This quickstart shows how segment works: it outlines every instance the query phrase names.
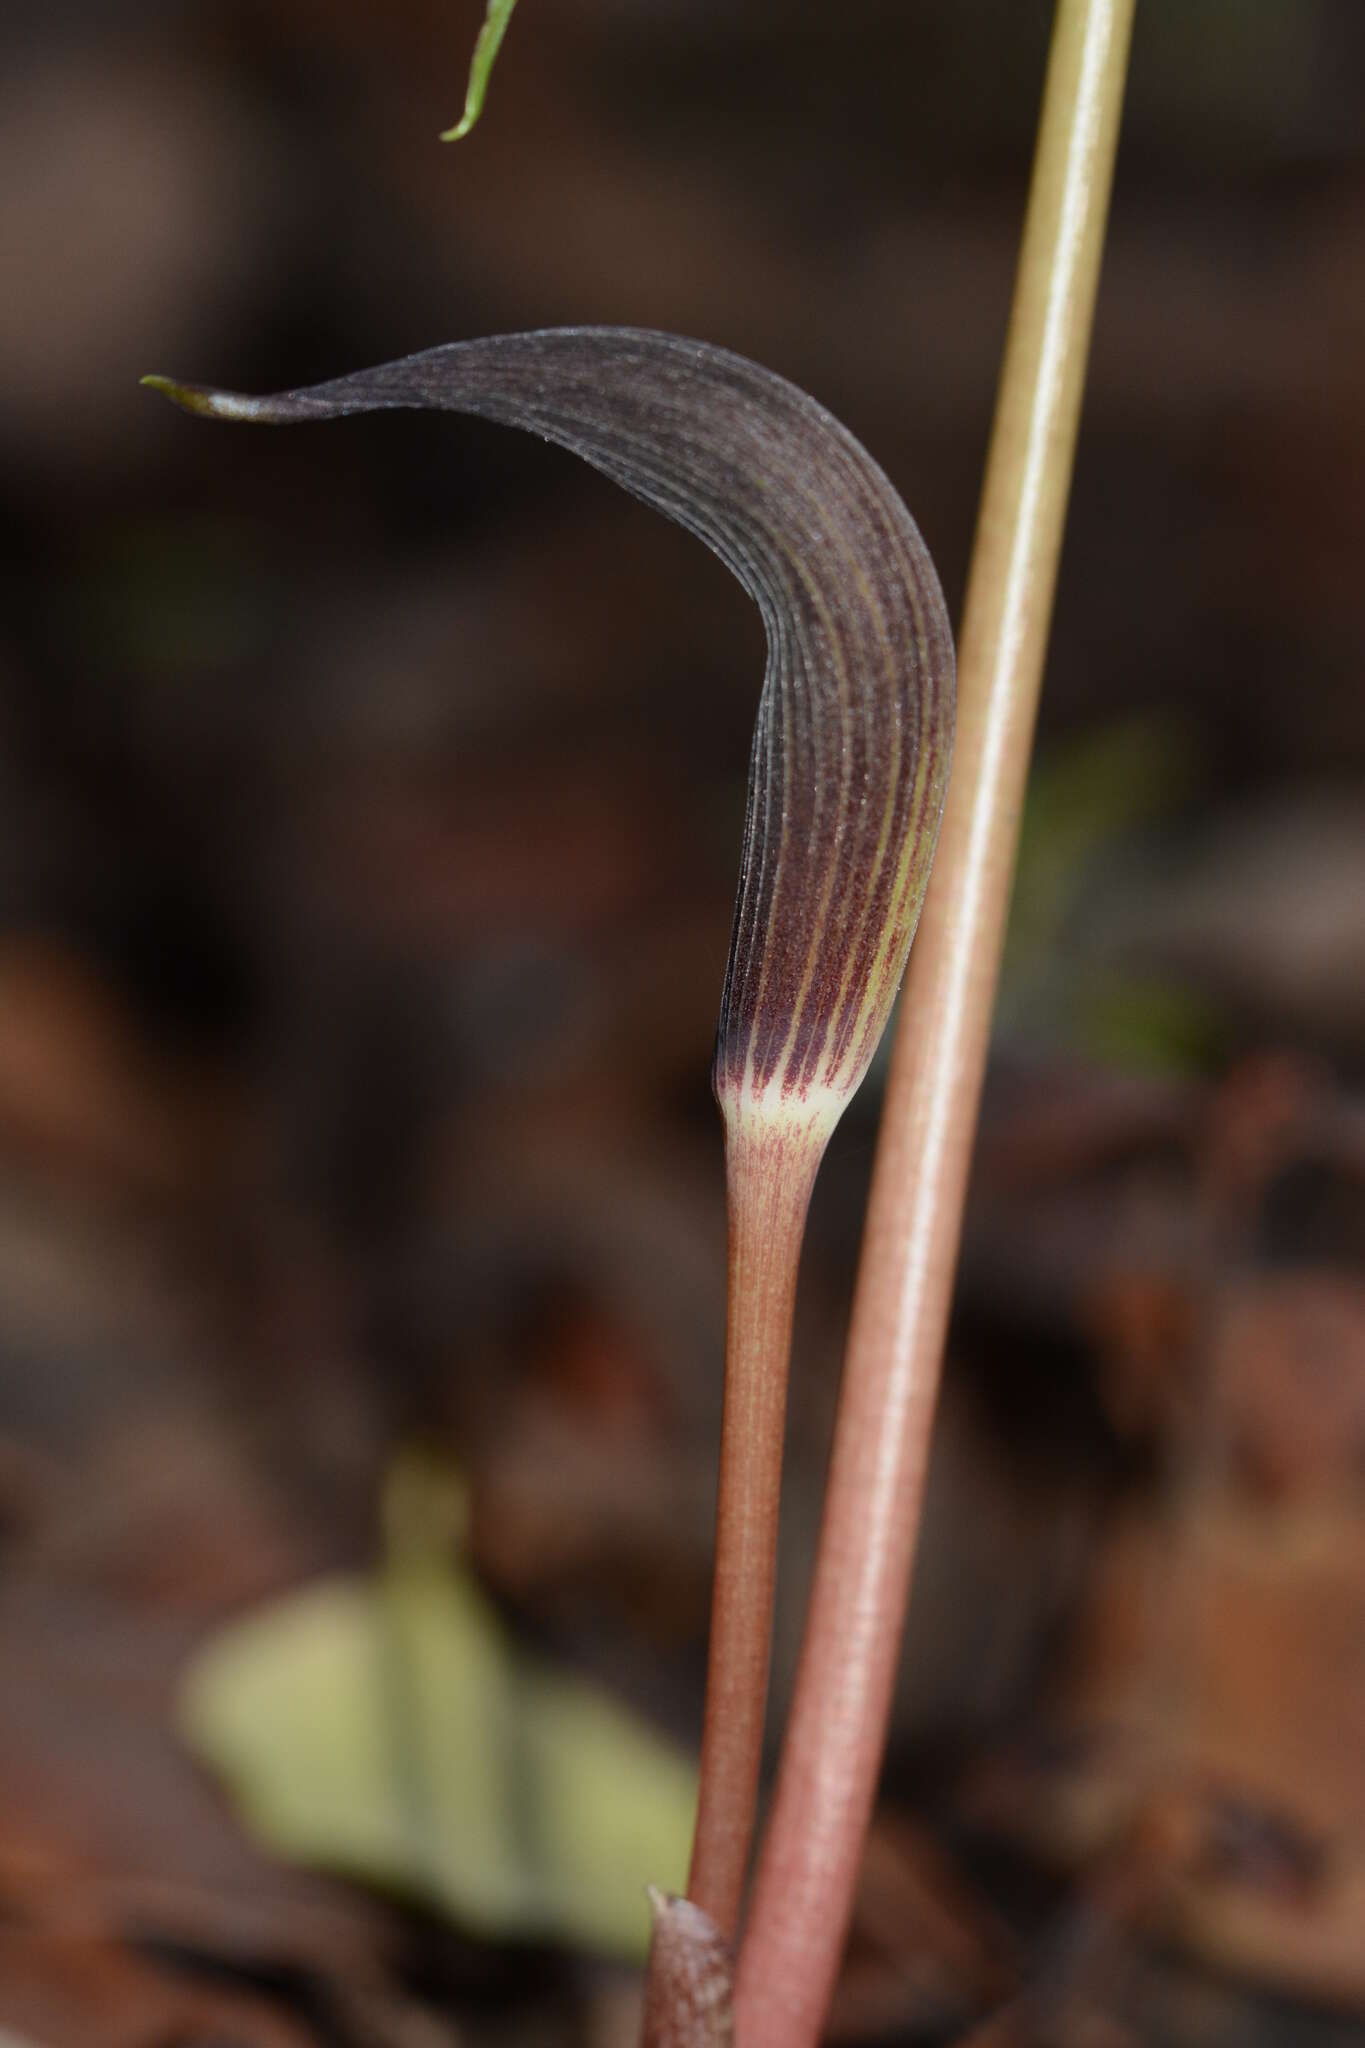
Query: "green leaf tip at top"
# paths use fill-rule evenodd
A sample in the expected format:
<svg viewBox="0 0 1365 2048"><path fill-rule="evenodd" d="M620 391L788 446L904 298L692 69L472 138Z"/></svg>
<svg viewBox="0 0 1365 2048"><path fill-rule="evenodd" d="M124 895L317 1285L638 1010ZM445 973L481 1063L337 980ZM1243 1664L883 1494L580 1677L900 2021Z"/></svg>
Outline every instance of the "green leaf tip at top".
<svg viewBox="0 0 1365 2048"><path fill-rule="evenodd" d="M456 125L441 133L439 140L449 142L458 141L470 132L481 114L492 70L517 0L488 0L485 20L479 32L472 58L463 113Z"/></svg>
<svg viewBox="0 0 1365 2048"><path fill-rule="evenodd" d="M955 709L953 643L940 584L919 530L880 467L828 412L786 380L729 351L671 335L625 328L565 328L460 342L316 386L261 399L149 379L185 409L214 417L279 424L395 408L431 408L487 416L564 446L704 540L760 606L769 654L752 745L740 875L713 1070L715 1090L726 1118L787 1119L826 1136L863 1075L890 1014L924 897L946 789Z"/></svg>

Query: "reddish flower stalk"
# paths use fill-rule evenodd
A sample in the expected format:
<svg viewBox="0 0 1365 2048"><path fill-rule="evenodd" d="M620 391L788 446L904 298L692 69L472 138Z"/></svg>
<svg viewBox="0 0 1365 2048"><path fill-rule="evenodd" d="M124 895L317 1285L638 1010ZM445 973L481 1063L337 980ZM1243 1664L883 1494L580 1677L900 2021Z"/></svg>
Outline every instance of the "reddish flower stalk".
<svg viewBox="0 0 1365 2048"><path fill-rule="evenodd" d="M956 762L934 882L907 987L872 1186L811 1605L775 1798L737 1968L735 2016L739 2048L814 2048L838 1971L880 1765L913 1555L998 963L1062 533L1118 128L1133 0L1059 0L1017 286L964 617Z"/></svg>
<svg viewBox="0 0 1365 2048"><path fill-rule="evenodd" d="M808 1203L828 1132L822 1121L807 1129L738 1118L726 1123L729 1232L726 1356L716 1542L698 1813L687 1895L732 1936L738 1921L761 1764L776 1558L788 1369L799 1257Z"/></svg>

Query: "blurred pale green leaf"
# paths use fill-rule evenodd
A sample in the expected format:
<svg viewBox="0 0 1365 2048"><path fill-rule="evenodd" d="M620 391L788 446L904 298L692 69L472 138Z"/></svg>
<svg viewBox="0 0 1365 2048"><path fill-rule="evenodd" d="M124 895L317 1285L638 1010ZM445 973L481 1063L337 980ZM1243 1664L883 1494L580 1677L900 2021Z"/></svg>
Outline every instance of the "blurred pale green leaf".
<svg viewBox="0 0 1365 2048"><path fill-rule="evenodd" d="M455 1568L408 1557L380 1578L330 1580L234 1625L201 1653L184 1686L181 1726L191 1746L228 1784L253 1832L282 1856L347 1874L414 1898L489 1936L555 1938L606 1953L641 1958L648 1944L646 1882L682 1889L695 1800L695 1768L601 1690L525 1653L511 1638L471 1578Z"/></svg>
<svg viewBox="0 0 1365 2048"><path fill-rule="evenodd" d="M997 1026L1016 1039L1061 1047L1103 1064L1157 1072L1199 1071L1215 1057L1222 1038L1219 1020L1207 999L1139 960L1130 960L1102 943L1110 913L1133 886L1133 858L1155 826L1177 814L1198 782L1199 766L1191 735L1182 723L1169 717L1137 717L1096 728L1041 756L1029 780L997 1009Z"/></svg>
<svg viewBox="0 0 1365 2048"><path fill-rule="evenodd" d="M1188 795L1195 775L1191 744L1185 729L1169 718L1145 716L1105 726L1041 754L1031 774L1025 803L1004 970L1005 977L1029 975L1037 961L1054 951L1065 920L1100 859L1134 829L1173 811Z"/></svg>

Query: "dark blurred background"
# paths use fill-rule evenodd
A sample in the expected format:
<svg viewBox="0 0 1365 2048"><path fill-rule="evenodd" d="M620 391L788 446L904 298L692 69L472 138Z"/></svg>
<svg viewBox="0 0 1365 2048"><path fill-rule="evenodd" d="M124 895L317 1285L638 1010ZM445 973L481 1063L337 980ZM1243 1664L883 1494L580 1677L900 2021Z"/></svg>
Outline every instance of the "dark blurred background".
<svg viewBox="0 0 1365 2048"><path fill-rule="evenodd" d="M863 438L907 497L959 611L1051 20L1042 1L523 0L474 136L445 149L481 10L469 0L208 0L194 8L9 0L0 43L0 2028L39 2048L535 2041L612 2048L633 2038L631 1970L550 1932L488 1937L418 1884L348 1885L273 1860L173 1730L188 1659L229 1622L380 1554L381 1499L414 1451L460 1495L461 1561L519 1654L589 1677L686 1750L699 1726L723 1313L723 1186L708 1076L763 642L744 598L700 548L555 451L479 424L400 417L261 435L192 423L136 388L144 371L271 390L476 333L585 320L661 326L734 346L807 386ZM835 2028L843 2040L949 2042L1005 2004L1000 2042L1261 2044L1365 2041L1365 517L1365 11L1356 0L1194 0L1142 6L921 1564L892 1749ZM874 1079L838 1134L812 1215L798 1330L773 1727L789 1684L878 1105Z"/></svg>

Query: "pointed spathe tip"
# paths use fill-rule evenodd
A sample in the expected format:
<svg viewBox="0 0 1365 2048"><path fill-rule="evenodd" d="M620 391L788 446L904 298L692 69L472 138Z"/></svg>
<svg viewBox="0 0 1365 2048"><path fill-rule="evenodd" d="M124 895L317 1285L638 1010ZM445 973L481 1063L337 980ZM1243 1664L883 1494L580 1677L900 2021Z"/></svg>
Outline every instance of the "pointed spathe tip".
<svg viewBox="0 0 1365 2048"><path fill-rule="evenodd" d="M230 420L261 420L266 410L260 401L241 395L192 384L183 383L161 375L149 374L139 378L140 385L158 392L182 410L200 417Z"/></svg>

